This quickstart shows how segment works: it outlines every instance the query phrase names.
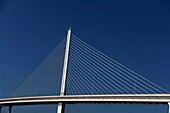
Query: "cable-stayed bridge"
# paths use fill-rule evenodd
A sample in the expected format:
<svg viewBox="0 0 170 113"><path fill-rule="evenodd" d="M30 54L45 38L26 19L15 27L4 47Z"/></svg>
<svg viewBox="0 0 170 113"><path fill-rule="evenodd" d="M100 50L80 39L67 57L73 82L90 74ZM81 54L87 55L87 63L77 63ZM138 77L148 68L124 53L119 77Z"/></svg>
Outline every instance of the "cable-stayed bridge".
<svg viewBox="0 0 170 113"><path fill-rule="evenodd" d="M170 101L170 95L168 91L133 71L116 61L102 53L78 38L71 33L71 28L67 32L67 37L63 39L60 43L47 57L31 74L13 93L10 98L6 98L0 99L0 113L1 113L1 108L4 107L9 106L9 113L12 113L12 106L32 105L37 104L47 104L51 103L58 104L58 108L57 113L64 113L64 105L67 103L75 104L73 103L115 103L138 104L155 104L160 105L165 104L169 105Z"/></svg>

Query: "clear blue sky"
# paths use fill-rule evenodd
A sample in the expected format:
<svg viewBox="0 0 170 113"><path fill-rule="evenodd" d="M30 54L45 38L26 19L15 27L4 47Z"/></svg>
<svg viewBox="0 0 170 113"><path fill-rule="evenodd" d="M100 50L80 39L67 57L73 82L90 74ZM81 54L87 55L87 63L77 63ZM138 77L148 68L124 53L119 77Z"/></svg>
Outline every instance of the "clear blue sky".
<svg viewBox="0 0 170 113"><path fill-rule="evenodd" d="M4 0L0 0L0 75L0 93L1 97L5 97L14 91L17 87L41 62L57 45L64 37L69 26L71 26L73 30L73 34L104 53L118 61L126 66L170 91L170 81L169 83L170 75L170 32L170 0L69 0ZM121 110L120 105L115 105L110 108L108 104L104 109L108 109L107 113L118 113L159 113L166 112L166 106L151 108L145 107L146 111L142 112L143 106L133 107L134 106L123 105ZM66 109L68 113L89 113L89 111L84 110L85 104L84 106L78 105L77 111L78 112L73 111L69 105ZM97 113L103 113L104 111L98 109ZM139 110L138 112L134 112L133 108ZM96 108L97 104L92 107ZM100 105L97 106L101 108Z"/></svg>

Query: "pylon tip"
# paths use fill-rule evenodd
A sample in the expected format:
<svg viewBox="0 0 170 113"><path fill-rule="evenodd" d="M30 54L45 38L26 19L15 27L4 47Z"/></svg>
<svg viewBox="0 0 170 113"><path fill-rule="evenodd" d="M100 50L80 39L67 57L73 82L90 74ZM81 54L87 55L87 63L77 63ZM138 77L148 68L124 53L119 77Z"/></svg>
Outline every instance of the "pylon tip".
<svg viewBox="0 0 170 113"><path fill-rule="evenodd" d="M69 27L69 30L71 30L71 27Z"/></svg>

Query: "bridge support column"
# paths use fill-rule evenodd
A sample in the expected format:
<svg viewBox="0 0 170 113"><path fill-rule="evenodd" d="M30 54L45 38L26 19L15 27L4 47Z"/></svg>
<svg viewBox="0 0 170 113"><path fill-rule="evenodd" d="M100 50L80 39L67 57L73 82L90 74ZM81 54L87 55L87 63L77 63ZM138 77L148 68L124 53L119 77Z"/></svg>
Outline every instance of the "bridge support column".
<svg viewBox="0 0 170 113"><path fill-rule="evenodd" d="M170 102L168 102L168 113L170 113Z"/></svg>
<svg viewBox="0 0 170 113"><path fill-rule="evenodd" d="M58 103L58 108L57 113L64 113L65 105L61 102Z"/></svg>
<svg viewBox="0 0 170 113"><path fill-rule="evenodd" d="M9 106L9 108L8 113L12 113L12 106Z"/></svg>
<svg viewBox="0 0 170 113"><path fill-rule="evenodd" d="M0 105L0 113L1 113L2 107Z"/></svg>

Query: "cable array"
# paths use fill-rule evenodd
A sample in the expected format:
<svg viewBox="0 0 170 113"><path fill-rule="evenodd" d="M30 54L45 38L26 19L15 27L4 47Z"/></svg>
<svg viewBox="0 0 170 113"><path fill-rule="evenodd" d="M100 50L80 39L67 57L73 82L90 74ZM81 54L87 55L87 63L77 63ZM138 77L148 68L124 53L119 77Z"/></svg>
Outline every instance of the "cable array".
<svg viewBox="0 0 170 113"><path fill-rule="evenodd" d="M149 80L145 78L116 61L104 54L99 51L73 35L72 35L70 47L68 66L67 74L66 89L66 95L87 95L118 94L163 94L168 93L168 91L157 85ZM66 39L64 38L60 43L47 57L30 75L14 92L11 97L22 97L37 96L41 96L60 95L61 82L65 52Z"/></svg>
<svg viewBox="0 0 170 113"><path fill-rule="evenodd" d="M124 66L111 58L102 53L73 35L72 36L71 44L70 48L69 63L67 78L67 94L70 95L83 95L88 94L86 95L103 94L159 94L168 93L168 91L164 89L145 78Z"/></svg>
<svg viewBox="0 0 170 113"><path fill-rule="evenodd" d="M65 47L66 39L64 38L60 43L47 57L30 75L14 92L12 95L12 97L21 97L38 96L45 96L54 95L58 95L60 94L61 80L62 71L64 58Z"/></svg>

